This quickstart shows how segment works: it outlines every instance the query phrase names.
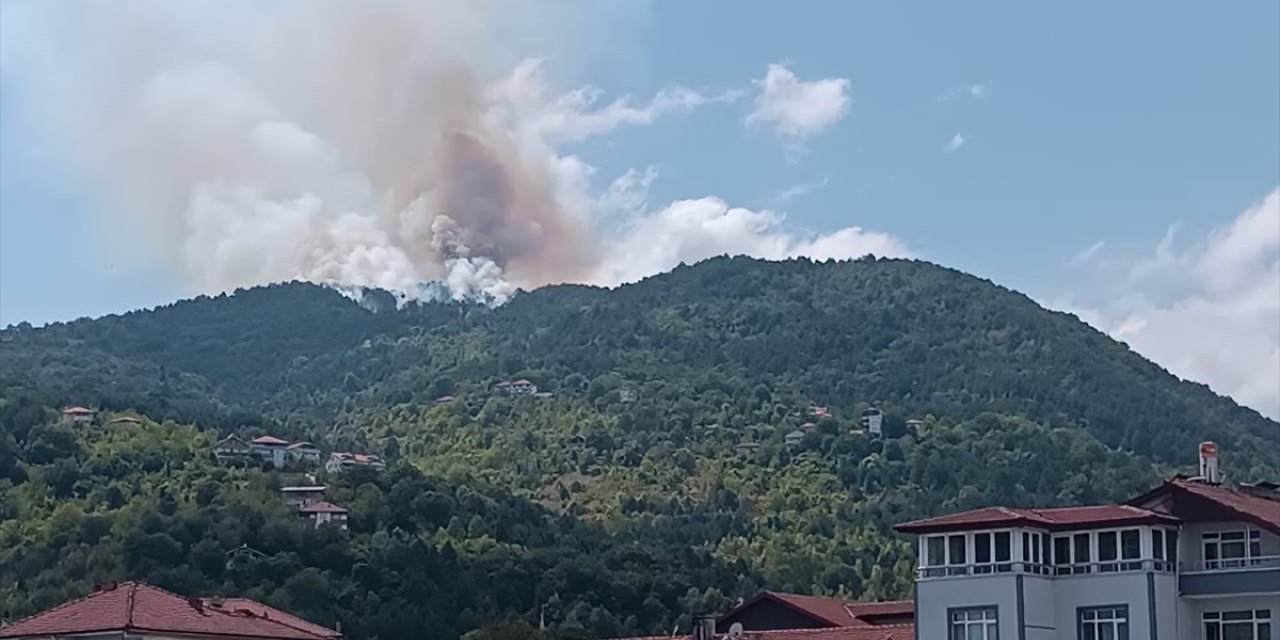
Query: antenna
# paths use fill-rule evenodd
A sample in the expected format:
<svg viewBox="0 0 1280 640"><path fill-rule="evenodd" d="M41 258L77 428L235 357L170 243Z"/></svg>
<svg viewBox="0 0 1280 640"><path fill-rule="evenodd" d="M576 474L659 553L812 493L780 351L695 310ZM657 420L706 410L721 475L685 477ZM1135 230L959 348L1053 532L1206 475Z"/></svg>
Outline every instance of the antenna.
<svg viewBox="0 0 1280 640"><path fill-rule="evenodd" d="M734 638L734 639L743 637L744 633L744 628L741 622L734 622L730 627L728 633L729 638Z"/></svg>

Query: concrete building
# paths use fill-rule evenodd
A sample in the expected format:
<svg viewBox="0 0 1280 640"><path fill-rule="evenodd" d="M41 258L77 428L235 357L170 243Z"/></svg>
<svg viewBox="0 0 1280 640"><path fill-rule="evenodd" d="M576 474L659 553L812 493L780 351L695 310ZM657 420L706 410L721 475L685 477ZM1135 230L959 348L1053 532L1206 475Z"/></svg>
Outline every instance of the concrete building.
<svg viewBox="0 0 1280 640"><path fill-rule="evenodd" d="M919 536L915 605L917 638L963 638L967 640L1280 640L1280 494L1273 483L1228 487L1219 482L1216 445L1205 443L1201 448L1201 476L1178 476L1125 504L1050 509L993 507L900 524L898 531Z"/></svg>
<svg viewBox="0 0 1280 640"><path fill-rule="evenodd" d="M265 461L269 461L273 466L278 468L283 467L288 456L287 448L289 443L285 440L268 435L255 438L250 442L252 454Z"/></svg>
<svg viewBox="0 0 1280 640"><path fill-rule="evenodd" d="M321 450L312 443L303 441L290 444L286 447L286 452L288 459L309 464L318 464L321 456Z"/></svg>
<svg viewBox="0 0 1280 640"><path fill-rule="evenodd" d="M538 393L538 387L533 383L526 379L521 379L517 380L498 382L495 387L505 391L512 396L532 396Z"/></svg>
<svg viewBox="0 0 1280 640"><path fill-rule="evenodd" d="M232 435L220 441L214 446L213 453L219 463L226 464L238 462L245 463L253 460L253 447L247 442L236 436Z"/></svg>
<svg viewBox="0 0 1280 640"><path fill-rule="evenodd" d="M326 486L287 486L280 489L283 496L285 504L299 509L323 501L325 497Z"/></svg>
<svg viewBox="0 0 1280 640"><path fill-rule="evenodd" d="M385 463L379 456L344 452L333 452L325 465L325 470L330 473L335 473L356 467L365 466L380 470L386 467Z"/></svg>

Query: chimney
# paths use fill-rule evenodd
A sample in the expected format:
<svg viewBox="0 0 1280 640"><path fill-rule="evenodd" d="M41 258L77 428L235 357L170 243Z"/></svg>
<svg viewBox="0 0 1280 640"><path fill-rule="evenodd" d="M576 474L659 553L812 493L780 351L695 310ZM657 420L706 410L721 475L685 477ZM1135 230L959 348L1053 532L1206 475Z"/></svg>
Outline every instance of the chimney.
<svg viewBox="0 0 1280 640"><path fill-rule="evenodd" d="M1210 484L1220 484L1220 475L1218 463L1218 447L1216 443L1211 441L1206 441L1199 444L1199 474L1205 483Z"/></svg>
<svg viewBox="0 0 1280 640"><path fill-rule="evenodd" d="M694 619L694 629L693 640L714 640L716 623L716 618L712 616L701 616Z"/></svg>

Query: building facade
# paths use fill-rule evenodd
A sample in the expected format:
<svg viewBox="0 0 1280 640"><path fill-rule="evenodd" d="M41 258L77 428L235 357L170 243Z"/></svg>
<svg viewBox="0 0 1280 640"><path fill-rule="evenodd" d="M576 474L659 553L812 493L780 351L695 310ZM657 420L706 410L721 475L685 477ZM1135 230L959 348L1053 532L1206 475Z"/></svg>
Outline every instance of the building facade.
<svg viewBox="0 0 1280 640"><path fill-rule="evenodd" d="M1201 448L1214 459L1194 478L1179 476L1125 504L1053 509L994 507L900 524L897 530L917 536L916 623L917 638L981 640L1280 640L1280 495L1275 484L1222 486L1216 473L1216 447Z"/></svg>

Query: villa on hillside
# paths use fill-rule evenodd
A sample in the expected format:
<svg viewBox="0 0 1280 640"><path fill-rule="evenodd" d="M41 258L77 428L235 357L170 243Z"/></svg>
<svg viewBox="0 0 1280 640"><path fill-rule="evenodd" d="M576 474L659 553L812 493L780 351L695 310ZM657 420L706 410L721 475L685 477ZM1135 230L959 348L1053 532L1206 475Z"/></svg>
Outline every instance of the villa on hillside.
<svg viewBox="0 0 1280 640"><path fill-rule="evenodd" d="M344 530L347 530L348 510L331 503L320 501L302 507L297 511L301 517L311 520L317 528L323 525L332 523Z"/></svg>
<svg viewBox="0 0 1280 640"><path fill-rule="evenodd" d="M96 411L80 406L72 406L62 410L61 414L64 421L82 424L88 424L92 423L96 415Z"/></svg>
<svg viewBox="0 0 1280 640"><path fill-rule="evenodd" d="M315 464L319 463L321 455L320 449L310 442L303 441L290 444L285 448L288 458L292 460L297 461Z"/></svg>
<svg viewBox="0 0 1280 640"><path fill-rule="evenodd" d="M307 640L340 640L340 633L261 603L243 598L215 598L184 597L141 582L124 582L99 585L90 594L0 627L0 639L29 640L53 640L65 638L127 638L131 640Z"/></svg>
<svg viewBox="0 0 1280 640"><path fill-rule="evenodd" d="M243 463L252 460L253 448L248 442L236 436L232 435L220 441L214 446L213 453L219 463L224 464L239 462Z"/></svg>
<svg viewBox="0 0 1280 640"><path fill-rule="evenodd" d="M325 466L325 470L330 473L336 473L356 467L368 467L380 470L385 468L385 463L380 456L369 454L360 454L345 452L332 452Z"/></svg>
<svg viewBox="0 0 1280 640"><path fill-rule="evenodd" d="M280 489L284 499L284 503L295 508L301 508L324 500L327 487L323 486L287 486Z"/></svg>
<svg viewBox="0 0 1280 640"><path fill-rule="evenodd" d="M496 384L495 388L506 391L510 396L532 396L538 393L538 386L526 379L520 379L511 381L503 381Z"/></svg>
<svg viewBox="0 0 1280 640"><path fill-rule="evenodd" d="M247 442L234 434L218 442L213 449L214 456L222 465L235 463L256 465L269 462L273 467L280 468L291 462L298 462L318 466L321 456L321 450L310 442L291 443L286 440L270 435L264 435Z"/></svg>

